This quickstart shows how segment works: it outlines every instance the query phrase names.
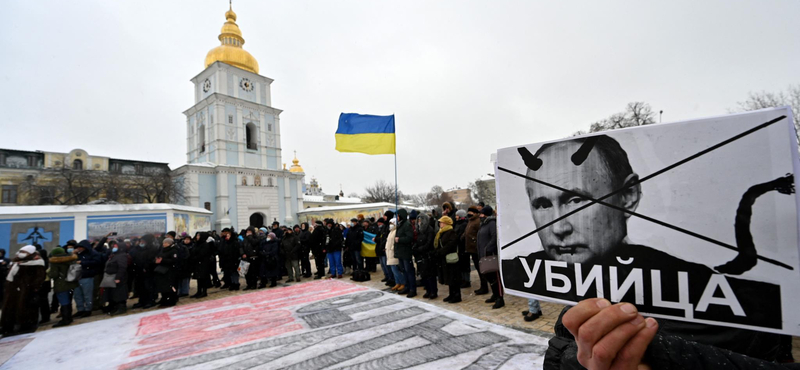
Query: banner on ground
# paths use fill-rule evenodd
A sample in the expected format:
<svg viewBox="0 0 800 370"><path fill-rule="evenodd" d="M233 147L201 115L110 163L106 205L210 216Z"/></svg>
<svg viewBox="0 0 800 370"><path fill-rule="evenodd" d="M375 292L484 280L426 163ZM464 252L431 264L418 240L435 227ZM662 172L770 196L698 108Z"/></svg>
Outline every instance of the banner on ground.
<svg viewBox="0 0 800 370"><path fill-rule="evenodd" d="M795 174L800 166L797 141L791 109L777 108L720 117L630 128L502 149L497 152L498 243L504 288L511 294L569 304L594 297L636 304L641 312L654 317L796 335L800 335L800 268L798 253L798 203Z"/></svg>

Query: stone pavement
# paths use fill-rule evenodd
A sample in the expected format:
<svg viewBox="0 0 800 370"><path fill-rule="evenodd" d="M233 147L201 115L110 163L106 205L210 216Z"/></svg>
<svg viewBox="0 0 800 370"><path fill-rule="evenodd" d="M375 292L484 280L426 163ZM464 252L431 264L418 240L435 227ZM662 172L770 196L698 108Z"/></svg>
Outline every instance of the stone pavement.
<svg viewBox="0 0 800 370"><path fill-rule="evenodd" d="M521 312L528 309L526 299L505 294L505 307L498 309L491 309L492 304L483 303L491 294L476 296L473 292L479 288L478 271L471 271L471 288L462 289L462 303L452 304L441 301L447 295L448 287L443 285L439 285L439 298L432 300L422 298L425 289L418 288L418 295L414 299L438 306L451 311L485 321L538 335L552 336L555 324L564 305L546 302L540 302L543 314L540 318L531 322L524 321ZM178 305L183 305L203 301L212 300L247 293L242 291L230 291L211 288L208 292L208 297L199 299L181 298ZM378 272L371 273L371 280L366 282L357 282L350 280L350 276L344 276L343 280L351 283L368 286L375 289L390 291L380 280L384 277L378 266ZM111 318L98 311L94 311L92 316L75 320L71 326L75 326L85 322L89 322ZM793 355L795 359L800 359L800 337L793 337ZM57 320L53 314L50 323L39 326L38 331L49 330ZM158 310L158 308L152 308L147 310L137 309L129 309L127 314ZM312 280L305 279L301 282L288 284L279 282L279 286L299 285ZM192 280L191 293L195 292L195 280ZM137 300L128 300L129 307ZM312 270L314 265L312 261Z"/></svg>

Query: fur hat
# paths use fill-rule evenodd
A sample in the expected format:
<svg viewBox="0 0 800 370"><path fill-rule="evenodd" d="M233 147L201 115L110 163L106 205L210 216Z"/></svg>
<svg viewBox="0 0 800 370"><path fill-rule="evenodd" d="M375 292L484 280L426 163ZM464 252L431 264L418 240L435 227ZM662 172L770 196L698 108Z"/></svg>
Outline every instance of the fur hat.
<svg viewBox="0 0 800 370"><path fill-rule="evenodd" d="M443 216L437 221L439 222L444 223L448 225L453 225L453 220L448 216Z"/></svg>
<svg viewBox="0 0 800 370"><path fill-rule="evenodd" d="M444 202L442 205L442 209L448 209L452 210L453 208L453 206L448 202Z"/></svg>
<svg viewBox="0 0 800 370"><path fill-rule="evenodd" d="M477 206L473 205L468 208L468 212L473 212L475 214L479 214L481 213L481 209Z"/></svg>

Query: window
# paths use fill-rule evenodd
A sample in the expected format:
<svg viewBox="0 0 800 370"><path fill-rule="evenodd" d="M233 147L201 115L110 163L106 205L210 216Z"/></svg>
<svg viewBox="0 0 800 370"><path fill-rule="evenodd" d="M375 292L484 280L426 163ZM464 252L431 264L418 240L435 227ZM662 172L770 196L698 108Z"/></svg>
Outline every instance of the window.
<svg viewBox="0 0 800 370"><path fill-rule="evenodd" d="M144 172L144 167L142 164L138 164L138 163L134 165L136 175L142 175Z"/></svg>
<svg viewBox="0 0 800 370"><path fill-rule="evenodd" d="M268 131L270 131L271 133L272 129L272 125L270 122L268 125Z"/></svg>
<svg viewBox="0 0 800 370"><path fill-rule="evenodd" d="M117 162L113 162L110 167L110 171L114 173L120 173L122 168L121 169L121 164Z"/></svg>
<svg viewBox="0 0 800 370"><path fill-rule="evenodd" d="M204 204L204 208L207 210L211 211L211 203L209 202L205 202Z"/></svg>
<svg viewBox="0 0 800 370"><path fill-rule="evenodd" d="M0 203L4 203L15 204L17 203L17 185L2 185L2 199Z"/></svg>
<svg viewBox="0 0 800 370"><path fill-rule="evenodd" d="M82 160L77 159L73 161L72 168L74 170L82 170L83 168L83 164Z"/></svg>
<svg viewBox="0 0 800 370"><path fill-rule="evenodd" d="M0 153L0 166L5 166L6 164L6 153Z"/></svg>
<svg viewBox="0 0 800 370"><path fill-rule="evenodd" d="M28 163L28 167L36 167L37 162L35 156L29 156L27 157Z"/></svg>
<svg viewBox="0 0 800 370"><path fill-rule="evenodd" d="M228 122L229 124L233 124L233 115L228 115Z"/></svg>
<svg viewBox="0 0 800 370"><path fill-rule="evenodd" d="M200 153L205 152L205 129L204 125L200 125L198 130L199 132L199 139Z"/></svg>
<svg viewBox="0 0 800 370"><path fill-rule="evenodd" d="M251 122L245 126L246 134L246 143L247 149L252 150L258 150L257 139L257 129L255 125Z"/></svg>

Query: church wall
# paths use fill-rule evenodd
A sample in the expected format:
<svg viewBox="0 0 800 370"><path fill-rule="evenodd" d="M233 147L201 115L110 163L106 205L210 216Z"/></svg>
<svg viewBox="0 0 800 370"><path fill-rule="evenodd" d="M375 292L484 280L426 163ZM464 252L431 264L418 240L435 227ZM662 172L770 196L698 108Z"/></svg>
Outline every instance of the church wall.
<svg viewBox="0 0 800 370"><path fill-rule="evenodd" d="M285 200L284 202L286 191L285 186L283 178L278 178L276 179L278 191L278 213L277 217L279 222L283 223L284 222L287 211L285 207Z"/></svg>
<svg viewBox="0 0 800 370"><path fill-rule="evenodd" d="M266 105L270 105L267 101L267 93L269 90L268 85L264 83L260 83L262 84L259 84L260 94L260 104Z"/></svg>
<svg viewBox="0 0 800 370"><path fill-rule="evenodd" d="M229 154L226 157L226 163L227 165L238 166L239 164L237 152L238 150L238 144L230 142L228 142L224 145L226 145L226 149Z"/></svg>
<svg viewBox="0 0 800 370"><path fill-rule="evenodd" d="M226 74L227 80L226 78L227 84L227 95L230 96L234 96L234 88L237 84L234 84L233 75L232 73L228 73Z"/></svg>
<svg viewBox="0 0 800 370"><path fill-rule="evenodd" d="M237 225L238 221L238 208L236 205L237 195L237 178L236 174L227 174L227 183L229 195L229 212L228 217L232 224L239 230L240 225Z"/></svg>
<svg viewBox="0 0 800 370"><path fill-rule="evenodd" d="M289 179L291 199L291 215L297 224L297 217L296 217L298 210L299 212L297 199L298 197L298 191L297 180L293 179Z"/></svg>
<svg viewBox="0 0 800 370"><path fill-rule="evenodd" d="M267 154L267 169L274 170L278 170L278 160L277 153L276 149L274 149L268 148L267 150L266 148Z"/></svg>
<svg viewBox="0 0 800 370"><path fill-rule="evenodd" d="M224 124L228 125L232 125L229 122L228 118L229 116L233 116L233 127L237 127L239 123L237 115L236 107L234 105L230 104L225 104L225 111ZM231 140L238 140L237 135L235 134L233 139Z"/></svg>
<svg viewBox="0 0 800 370"><path fill-rule="evenodd" d="M255 153L251 153L249 152L245 154L245 166L248 167L257 168L261 168L261 156Z"/></svg>
<svg viewBox="0 0 800 370"><path fill-rule="evenodd" d="M216 179L216 175L212 174L198 174L198 185L199 207L203 208L206 202L211 202L211 210L213 213L211 221L212 225L217 221L217 215L216 196L217 192Z"/></svg>

